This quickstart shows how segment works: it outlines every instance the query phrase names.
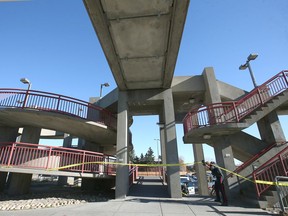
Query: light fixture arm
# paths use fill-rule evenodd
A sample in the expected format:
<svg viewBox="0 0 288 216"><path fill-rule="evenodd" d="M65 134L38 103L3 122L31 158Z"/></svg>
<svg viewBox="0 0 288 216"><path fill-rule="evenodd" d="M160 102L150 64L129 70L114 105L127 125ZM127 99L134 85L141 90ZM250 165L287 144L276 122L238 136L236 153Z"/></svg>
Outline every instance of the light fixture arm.
<svg viewBox="0 0 288 216"><path fill-rule="evenodd" d="M103 86L108 87L110 86L109 83L104 83L100 85L100 98L102 98L102 90Z"/></svg>
<svg viewBox="0 0 288 216"><path fill-rule="evenodd" d="M258 54L254 53L252 54L250 54L247 58L247 60L245 64L241 65L240 64L239 70L243 70L247 69L247 66L254 86L256 88L257 86L254 75L252 69L250 65L250 61L255 60L258 56Z"/></svg>

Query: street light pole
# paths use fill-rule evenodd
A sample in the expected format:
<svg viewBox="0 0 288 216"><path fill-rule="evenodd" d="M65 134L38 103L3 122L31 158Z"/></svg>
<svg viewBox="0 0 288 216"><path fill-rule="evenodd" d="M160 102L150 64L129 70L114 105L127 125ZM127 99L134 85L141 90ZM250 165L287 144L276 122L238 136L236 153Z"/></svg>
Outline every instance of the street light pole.
<svg viewBox="0 0 288 216"><path fill-rule="evenodd" d="M28 94L30 89L32 85L30 81L26 78L21 78L20 81L24 84L28 84L28 86L24 100L23 105L23 107L25 107L28 99Z"/></svg>
<svg viewBox="0 0 288 216"><path fill-rule="evenodd" d="M257 86L254 75L252 69L250 65L250 61L253 60L255 60L258 56L258 54L250 54L247 58L247 60L245 64L241 65L240 64L239 70L243 70L247 69L247 66L250 73L251 78L254 86L256 88Z"/></svg>
<svg viewBox="0 0 288 216"><path fill-rule="evenodd" d="M101 83L100 90L100 98L102 98L102 90L103 86L108 87L110 86L109 83L103 83L102 85Z"/></svg>
<svg viewBox="0 0 288 216"><path fill-rule="evenodd" d="M157 163L159 163L159 148L158 141L160 141L160 139L153 139L156 141L157 149L157 155L158 159L157 157Z"/></svg>

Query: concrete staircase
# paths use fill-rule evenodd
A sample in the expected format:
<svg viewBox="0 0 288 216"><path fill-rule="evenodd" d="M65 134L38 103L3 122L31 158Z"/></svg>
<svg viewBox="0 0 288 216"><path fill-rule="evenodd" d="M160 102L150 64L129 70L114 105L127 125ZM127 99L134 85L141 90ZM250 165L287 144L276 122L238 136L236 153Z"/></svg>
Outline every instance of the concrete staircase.
<svg viewBox="0 0 288 216"><path fill-rule="evenodd" d="M257 196L257 192L255 183L246 180L241 178L233 177L229 181L229 189L232 197L236 197L240 199L245 202L246 202L255 207L258 207L266 209L268 208L272 208L276 205L279 205L279 201L277 191L275 186L271 185L265 192L261 193L259 197ZM279 155L283 156L288 163L287 152L288 154L288 147L287 143L281 143L283 144L278 144L273 147L268 151L256 158L248 164L240 171L236 173L247 178L254 182L253 176L253 172L259 170L265 170L266 164L272 158ZM276 171L273 174L269 171L267 171L269 178L274 180L277 175L282 175L286 173L281 169ZM277 160L273 161L270 163L276 163Z"/></svg>
<svg viewBox="0 0 288 216"><path fill-rule="evenodd" d="M288 101L288 90L285 90L285 91L276 96L267 102L262 106L259 107L252 112L244 118L243 118L241 122L246 123L248 128L250 126L264 117L271 112L276 109L283 104Z"/></svg>

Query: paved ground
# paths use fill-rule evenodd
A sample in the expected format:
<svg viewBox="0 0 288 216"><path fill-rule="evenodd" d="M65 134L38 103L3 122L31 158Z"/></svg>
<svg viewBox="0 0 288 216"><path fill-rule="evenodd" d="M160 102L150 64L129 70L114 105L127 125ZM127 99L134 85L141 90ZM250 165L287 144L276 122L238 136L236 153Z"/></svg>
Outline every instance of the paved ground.
<svg viewBox="0 0 288 216"><path fill-rule="evenodd" d="M233 216L258 215L262 216L273 215L277 215L277 214L256 208L239 207L234 205L226 206L220 206L220 204L214 202L212 198L206 197L195 196L176 199L171 199L167 198L167 191L159 179L155 180L151 179L142 179L135 185L131 189L129 195L126 199L120 200L112 200L104 202L93 202L56 208L51 208L30 210L10 211L0 211L0 216L81 216L88 216L92 215L103 216L180 216L192 216L196 215L211 216L217 215L226 216Z"/></svg>

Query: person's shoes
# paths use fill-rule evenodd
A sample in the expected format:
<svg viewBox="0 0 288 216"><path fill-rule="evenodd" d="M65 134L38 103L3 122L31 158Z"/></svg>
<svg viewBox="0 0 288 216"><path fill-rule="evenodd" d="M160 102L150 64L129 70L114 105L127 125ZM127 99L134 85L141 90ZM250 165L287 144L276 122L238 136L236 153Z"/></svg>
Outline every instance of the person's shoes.
<svg viewBox="0 0 288 216"><path fill-rule="evenodd" d="M216 202L221 202L221 200L217 199L213 200Z"/></svg>
<svg viewBox="0 0 288 216"><path fill-rule="evenodd" d="M228 206L228 203L222 203L221 206Z"/></svg>

